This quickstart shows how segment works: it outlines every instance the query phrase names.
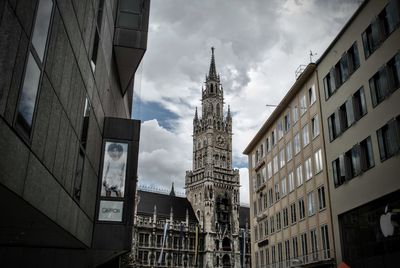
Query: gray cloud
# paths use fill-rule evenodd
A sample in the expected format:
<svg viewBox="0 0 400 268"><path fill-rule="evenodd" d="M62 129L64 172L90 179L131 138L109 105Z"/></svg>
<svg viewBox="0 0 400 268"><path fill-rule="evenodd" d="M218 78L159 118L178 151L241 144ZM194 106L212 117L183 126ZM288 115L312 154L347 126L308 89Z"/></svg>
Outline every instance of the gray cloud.
<svg viewBox="0 0 400 268"><path fill-rule="evenodd" d="M267 108L264 104L278 104L295 80L294 71L299 65L309 63L309 50L321 55L359 4L359 1L351 0L330 1L326 0L281 1L247 0L206 0L198 1L176 0L152 0L148 46L143 65L142 88L139 97L144 101L153 101L177 115L172 131L167 131L159 126L156 121L145 122L142 129L139 170L141 184L159 184L168 187L173 179L178 187L183 187L185 171L191 168L192 155L192 122L195 106L200 107L201 90L210 62L210 46L216 47L216 58L217 70L220 74L225 94L225 103L230 104L233 114L233 153L234 165L241 167L248 162L242 152L273 109ZM248 186L247 169L241 168L241 182L244 186L241 192L244 196Z"/></svg>

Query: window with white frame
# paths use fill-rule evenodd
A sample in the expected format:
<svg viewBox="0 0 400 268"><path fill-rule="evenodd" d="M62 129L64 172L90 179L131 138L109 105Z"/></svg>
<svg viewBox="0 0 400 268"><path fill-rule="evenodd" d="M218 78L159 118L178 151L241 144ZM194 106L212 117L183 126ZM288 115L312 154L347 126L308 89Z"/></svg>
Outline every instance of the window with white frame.
<svg viewBox="0 0 400 268"><path fill-rule="evenodd" d="M330 247L328 231L328 227L327 225L323 225L322 227L321 225L321 238L322 250L323 258L326 259L330 258Z"/></svg>
<svg viewBox="0 0 400 268"><path fill-rule="evenodd" d="M301 220L305 218L305 207L304 200L305 199L301 198L298 200L299 212L299 219Z"/></svg>
<svg viewBox="0 0 400 268"><path fill-rule="evenodd" d="M279 156L280 164L280 168L284 167L285 165L285 149L281 149L283 150L280 150Z"/></svg>
<svg viewBox="0 0 400 268"><path fill-rule="evenodd" d="M305 160L305 179L306 181L312 178L312 166L311 157Z"/></svg>
<svg viewBox="0 0 400 268"><path fill-rule="evenodd" d="M318 188L318 196L319 206L319 210L321 210L325 208L326 206L325 195L324 186L322 186Z"/></svg>
<svg viewBox="0 0 400 268"><path fill-rule="evenodd" d="M294 125L299 119L299 115L298 108L295 104L292 109L293 123Z"/></svg>
<svg viewBox="0 0 400 268"><path fill-rule="evenodd" d="M272 162L268 162L267 165L267 170L268 178L269 180L272 176L272 172L273 174L272 170L273 172L272 167Z"/></svg>
<svg viewBox="0 0 400 268"><path fill-rule="evenodd" d="M321 149L319 149L314 153L315 165L315 173L317 174L322 171L323 167L322 157L322 153Z"/></svg>
<svg viewBox="0 0 400 268"><path fill-rule="evenodd" d="M274 185L275 193L275 201L278 201L280 198L280 191L279 182Z"/></svg>
<svg viewBox="0 0 400 268"><path fill-rule="evenodd" d="M316 100L316 94L315 87L314 83L311 88L309 88L308 92L309 98L310 107Z"/></svg>
<svg viewBox="0 0 400 268"><path fill-rule="evenodd" d="M312 134L312 138L314 138L318 136L320 132L319 125L319 118L317 113L311 120Z"/></svg>
<svg viewBox="0 0 400 268"><path fill-rule="evenodd" d="M292 192L295 188L295 183L293 171L292 173L291 171L288 175L289 188L289 192Z"/></svg>
<svg viewBox="0 0 400 268"><path fill-rule="evenodd" d="M318 259L318 250L317 235L317 231L318 230L314 229L310 231L311 247L313 261L317 261Z"/></svg>
<svg viewBox="0 0 400 268"><path fill-rule="evenodd" d="M303 183L303 176L302 167L301 163L298 167L297 165L296 171L297 183L297 187L301 186Z"/></svg>
<svg viewBox="0 0 400 268"><path fill-rule="evenodd" d="M281 189L282 197L286 195L287 193L286 177L283 177L281 181Z"/></svg>
<svg viewBox="0 0 400 268"><path fill-rule="evenodd" d="M286 146L286 153L287 161L290 161L292 158L292 142L289 142Z"/></svg>
<svg viewBox="0 0 400 268"><path fill-rule="evenodd" d="M293 142L294 140L294 147L295 155L296 155L300 152L301 148L300 141L300 136L298 132L294 137Z"/></svg>
<svg viewBox="0 0 400 268"><path fill-rule="evenodd" d="M273 173L275 174L277 173L279 169L278 162L278 155L276 155L273 159Z"/></svg>
<svg viewBox="0 0 400 268"><path fill-rule="evenodd" d="M308 145L310 140L309 137L308 124L306 124L302 129L303 146L304 147Z"/></svg>
<svg viewBox="0 0 400 268"><path fill-rule="evenodd" d="M300 110L302 116L306 111L307 109L306 95L303 95L300 99Z"/></svg>
<svg viewBox="0 0 400 268"><path fill-rule="evenodd" d="M314 195L314 191L313 191L309 193L308 194L308 216L311 216L315 214L316 210Z"/></svg>

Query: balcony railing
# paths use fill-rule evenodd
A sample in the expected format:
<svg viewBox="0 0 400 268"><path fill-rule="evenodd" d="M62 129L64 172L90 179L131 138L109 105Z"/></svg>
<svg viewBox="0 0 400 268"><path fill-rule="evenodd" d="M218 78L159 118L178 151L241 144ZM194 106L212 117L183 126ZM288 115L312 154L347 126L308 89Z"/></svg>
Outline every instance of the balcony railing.
<svg viewBox="0 0 400 268"><path fill-rule="evenodd" d="M332 249L327 249L329 250L323 250L300 256L296 258L293 258L286 260L269 264L256 265L255 267L258 268L289 268L302 267L309 264L321 262L319 263L327 263L325 264L332 263L334 260L334 253Z"/></svg>

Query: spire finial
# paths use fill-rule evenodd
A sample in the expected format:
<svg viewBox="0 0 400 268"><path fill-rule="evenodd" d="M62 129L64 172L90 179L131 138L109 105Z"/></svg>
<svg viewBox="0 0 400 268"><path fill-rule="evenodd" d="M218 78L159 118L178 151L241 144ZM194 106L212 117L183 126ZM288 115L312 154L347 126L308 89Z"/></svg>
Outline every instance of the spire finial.
<svg viewBox="0 0 400 268"><path fill-rule="evenodd" d="M171 196L175 196L174 186L174 182L172 182L172 185L171 190L169 195ZM197 109L196 110L197 112Z"/></svg>
<svg viewBox="0 0 400 268"><path fill-rule="evenodd" d="M216 49L213 47L211 47L211 51L212 51L210 67L209 72L208 78L210 79L214 79L217 80L218 78L216 70L215 61L214 50Z"/></svg>

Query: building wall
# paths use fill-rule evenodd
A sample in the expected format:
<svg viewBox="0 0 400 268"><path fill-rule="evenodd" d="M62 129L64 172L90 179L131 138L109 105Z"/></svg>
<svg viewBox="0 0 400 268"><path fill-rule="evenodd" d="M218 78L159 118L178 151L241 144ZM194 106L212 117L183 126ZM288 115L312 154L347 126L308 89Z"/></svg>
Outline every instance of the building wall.
<svg viewBox="0 0 400 268"><path fill-rule="evenodd" d="M100 25L96 25L99 15L99 1L53 1L47 40L44 35L45 47L43 61L38 61L40 72L36 101L34 96L29 96L32 104L36 103L33 113L32 132L28 135L17 127L17 113L25 81L29 80L26 69L30 57L29 51L35 54L37 49L32 41L38 1L24 1L1 1L0 8L0 147L4 153L0 155L0 186L4 187L4 191L11 191L47 217L78 243L72 247L87 248L91 246L96 197L102 142L103 121L105 116L113 117L130 118L128 94L122 95L112 54L114 27L117 1L104 1ZM94 46L96 28L100 37L95 68L91 68ZM84 120L88 120L87 141L82 138ZM91 108L85 115L85 102L87 98ZM17 260L19 252L8 256ZM33 241L40 248L41 239ZM41 1L46 5L51 5L52 1ZM60 246L73 246L66 243ZM54 261L58 258L53 253ZM8 254L5 248L4 257ZM41 237L46 241L46 235Z"/></svg>
<svg viewBox="0 0 400 268"><path fill-rule="evenodd" d="M315 65L309 65L302 75L302 80L297 80L290 91L279 105L279 112L275 111L257 134L245 151L249 156L249 176L250 182L252 258L253 267L273 267L279 262L282 267L289 267L297 259L303 263L328 261L335 257L331 246L323 243L321 227L326 226L329 243L332 244L332 228L331 224L328 186L326 174L325 153L321 121L318 120L319 133L313 137L312 130L312 118L321 118L317 75L315 71ZM314 212L308 213L309 200L308 193L313 193ZM321 170L317 169L315 153L321 148ZM311 158L311 177L306 179L306 161ZM325 197L323 206L319 200L318 189L323 185ZM294 137L299 133L300 140L300 150L296 154L295 149ZM300 220L299 202L303 197L304 203L304 218ZM306 234L307 253L302 251L301 234ZM303 128L308 128L309 138L309 144L303 143ZM302 169L303 182L298 184L297 168L301 165ZM282 134L276 134L274 145L271 141L273 133L277 133L281 121L283 126ZM291 207L295 203L296 219L292 224L291 217ZM316 230L316 248L311 245L311 233ZM310 101L309 92L314 86L315 90L315 102ZM295 186L291 190L289 178L292 171ZM284 224L284 211L287 207L288 214L288 225ZM285 115L290 117L290 128L285 127ZM287 152L288 143L292 145L292 158ZM298 121L294 121L294 110L297 110L299 117ZM296 257L294 248L296 237L297 241L298 253ZM286 241L289 241L288 256L286 254ZM275 190L276 184L279 191L279 199ZM279 258L279 246L282 251L282 258ZM281 164L281 150L284 150L283 159ZM300 99L306 97L305 105ZM281 191L286 187L286 192ZM303 115L301 109L305 110Z"/></svg>
<svg viewBox="0 0 400 268"><path fill-rule="evenodd" d="M395 91L378 105L373 107L369 81L379 69L387 63L395 54L399 53L400 33L397 27L379 46L369 57L365 57L365 49L362 38L362 34L388 3L388 1L368 1L349 24L338 38L327 51L318 64L319 87L322 105L322 115L324 127L324 135L326 143L327 160L329 180L329 186L331 193L331 197L335 244L338 263L342 262L342 248L338 216L342 214L378 198L400 189L400 181L398 180L399 158L395 156L385 161L380 161L380 151L378 142L377 131L390 120L394 118L400 114L400 109L398 105L400 101L400 91ZM357 176L347 178L342 185L335 187L332 162L342 154L351 149L367 137L371 138L373 152L374 166ZM364 90L367 112L364 116L350 126L334 140L330 141L329 134L328 117L332 114L362 86ZM329 99L325 100L324 85L324 79L331 69L340 59L345 52L352 46L355 41L357 43L360 65L336 91Z"/></svg>

